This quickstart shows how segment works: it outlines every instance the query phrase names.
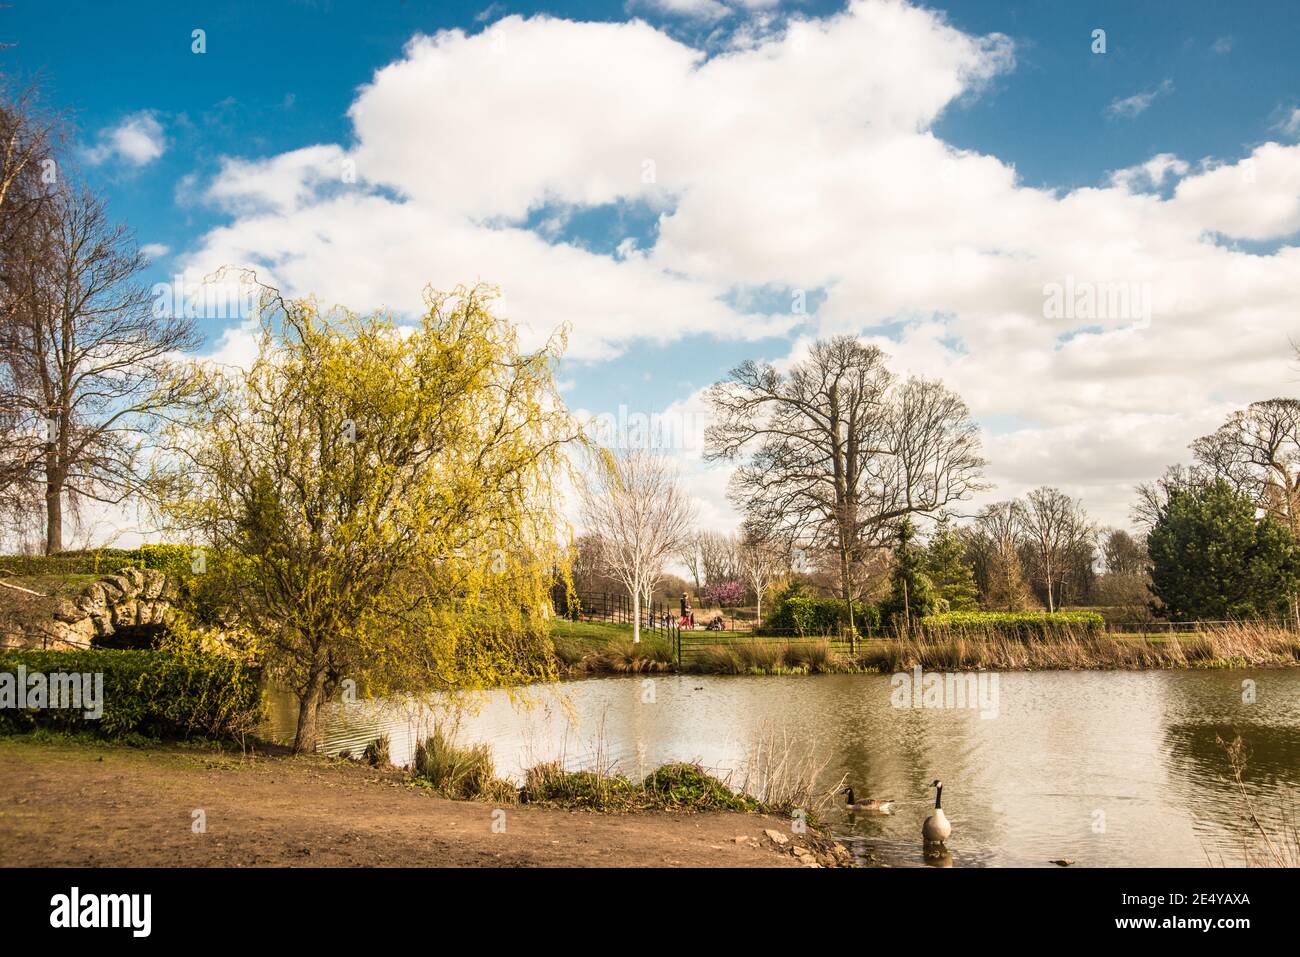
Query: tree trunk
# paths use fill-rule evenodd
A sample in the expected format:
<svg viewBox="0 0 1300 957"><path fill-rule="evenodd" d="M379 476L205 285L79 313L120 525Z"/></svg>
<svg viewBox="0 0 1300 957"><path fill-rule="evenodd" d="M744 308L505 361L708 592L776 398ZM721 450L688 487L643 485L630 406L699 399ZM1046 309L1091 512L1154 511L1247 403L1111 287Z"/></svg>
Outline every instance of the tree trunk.
<svg viewBox="0 0 1300 957"><path fill-rule="evenodd" d="M853 611L851 577L847 549L841 547L840 552L841 578L841 587L842 597L845 603L849 640L851 651L856 651L856 636Z"/></svg>
<svg viewBox="0 0 1300 957"><path fill-rule="evenodd" d="M640 617L640 588L633 588L633 644L639 643L640 639L641 622Z"/></svg>
<svg viewBox="0 0 1300 957"><path fill-rule="evenodd" d="M45 554L51 555L63 550L63 520L62 509L63 477L54 472L47 472L46 508L47 526Z"/></svg>
<svg viewBox="0 0 1300 957"><path fill-rule="evenodd" d="M306 691L300 697L299 713L293 749L295 753L313 753L317 746L319 712L324 702L324 673L320 672L311 678Z"/></svg>
<svg viewBox="0 0 1300 957"><path fill-rule="evenodd" d="M1055 609L1054 605L1053 584L1053 578L1050 567L1047 572L1046 579L1048 603L1048 609L1049 613L1053 613Z"/></svg>

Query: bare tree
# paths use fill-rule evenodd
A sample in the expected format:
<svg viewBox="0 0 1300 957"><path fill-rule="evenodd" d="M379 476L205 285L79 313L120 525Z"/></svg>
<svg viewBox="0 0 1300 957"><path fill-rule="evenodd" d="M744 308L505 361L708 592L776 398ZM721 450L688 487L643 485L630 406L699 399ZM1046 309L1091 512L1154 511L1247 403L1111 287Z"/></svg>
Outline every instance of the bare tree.
<svg viewBox="0 0 1300 957"><path fill-rule="evenodd" d="M1191 447L1198 463L1218 477L1226 478L1234 487L1251 494L1259 506L1295 533L1300 534L1300 399L1277 398L1252 403L1247 409L1233 413L1217 431L1194 442Z"/></svg>
<svg viewBox="0 0 1300 957"><path fill-rule="evenodd" d="M1059 589L1067 576L1072 557L1085 548L1091 551L1091 543L1095 540L1096 530L1078 501L1054 488L1042 487L1029 492L1022 515L1025 538L1034 561L1034 568L1044 584L1049 612L1056 610Z"/></svg>
<svg viewBox="0 0 1300 957"><path fill-rule="evenodd" d="M117 504L131 496L140 486L142 456L148 437L163 416L187 393L177 353L198 345L191 322L181 317L155 316L148 289L137 278L146 264L127 229L110 221L103 204L92 194L63 186L55 193L47 215L44 242L27 248L18 267L11 315L0 335L0 356L7 370L7 403L29 427L40 468L23 477L28 484L41 483L45 505L47 554L62 550L65 498Z"/></svg>
<svg viewBox="0 0 1300 957"><path fill-rule="evenodd" d="M734 535L711 531L702 533L699 537L703 578L706 584L715 585L721 582L739 581L743 575L739 553L739 541Z"/></svg>
<svg viewBox="0 0 1300 957"><path fill-rule="evenodd" d="M1235 488L1251 497L1260 509L1286 527L1296 536L1300 536L1300 399L1276 398L1252 403L1247 409L1236 412L1216 432L1195 441L1191 447L1199 465L1217 478L1224 478ZM1292 596L1292 615L1300 626L1300 595Z"/></svg>
<svg viewBox="0 0 1300 957"><path fill-rule="evenodd" d="M1167 468L1159 479L1138 485L1135 490L1138 498L1131 510L1131 518L1135 524L1148 531L1154 527L1173 492L1204 484L1213 480L1214 474L1201 465L1186 466L1176 465Z"/></svg>
<svg viewBox="0 0 1300 957"><path fill-rule="evenodd" d="M597 479L582 489L582 513L587 532L596 536L602 544L601 554L606 571L626 588L633 602L633 642L640 642L641 603L648 584L661 578L665 563L680 552L688 540L696 513L680 482L677 471L665 456L638 449L619 453L607 452L598 459Z"/></svg>
<svg viewBox="0 0 1300 957"><path fill-rule="evenodd" d="M883 543L890 525L898 519L915 513L932 514L978 490L982 467L979 433L964 402L936 381L914 378L896 384L879 349L843 335L814 343L807 357L783 374L770 365L746 361L707 393L718 421L706 432L707 460L744 460L732 478L731 498L745 513L747 525L765 537L785 538L804 547L830 550L838 564L839 590L850 616L860 587L859 566Z"/></svg>
<svg viewBox="0 0 1300 957"><path fill-rule="evenodd" d="M768 588L788 574L790 567L789 553L775 542L763 539L753 534L746 534L742 536L739 552L745 582L753 591L756 597L756 621L762 622L762 596Z"/></svg>
<svg viewBox="0 0 1300 957"><path fill-rule="evenodd" d="M51 183L57 179L57 170L53 165L53 149L61 142L62 128L58 119L42 112L35 86L11 93L0 79L0 345L7 339L14 322L16 303L20 299L25 259L42 245ZM14 397L19 389L15 369L0 356L0 521L12 526L26 525L26 518L40 506L40 496L35 485L27 481L41 457L30 425Z"/></svg>
<svg viewBox="0 0 1300 957"><path fill-rule="evenodd" d="M1016 501L1004 501L987 506L980 511L973 526L965 535L968 550L985 607L998 610L1024 610L1030 603L1030 596L1019 555L1025 537L1025 518L1023 505Z"/></svg>
<svg viewBox="0 0 1300 957"><path fill-rule="evenodd" d="M1141 575L1146 571L1148 559L1145 541L1136 538L1124 529L1113 529L1106 536L1102 550L1107 573L1121 575Z"/></svg>
<svg viewBox="0 0 1300 957"><path fill-rule="evenodd" d="M698 595L702 585L702 556L700 535L693 535L688 539L678 557L679 561L685 566L690 574L694 584L695 591Z"/></svg>

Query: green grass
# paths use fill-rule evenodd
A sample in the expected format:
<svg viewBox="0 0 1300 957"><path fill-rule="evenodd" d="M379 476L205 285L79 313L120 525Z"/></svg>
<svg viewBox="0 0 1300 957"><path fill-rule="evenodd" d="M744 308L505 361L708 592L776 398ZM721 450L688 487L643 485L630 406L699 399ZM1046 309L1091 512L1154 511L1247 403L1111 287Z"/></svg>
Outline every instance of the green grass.
<svg viewBox="0 0 1300 957"><path fill-rule="evenodd" d="M100 575L80 574L47 574L4 576L0 581L29 589L50 597L76 597L86 585L100 579ZM0 592L9 591L0 588Z"/></svg>

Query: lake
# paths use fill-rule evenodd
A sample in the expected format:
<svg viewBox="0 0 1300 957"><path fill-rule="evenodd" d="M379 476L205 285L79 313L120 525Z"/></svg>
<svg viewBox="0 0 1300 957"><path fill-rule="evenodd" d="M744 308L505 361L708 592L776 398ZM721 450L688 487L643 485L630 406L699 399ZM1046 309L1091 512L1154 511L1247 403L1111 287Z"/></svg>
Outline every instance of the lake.
<svg viewBox="0 0 1300 957"><path fill-rule="evenodd" d="M671 761L697 761L719 776L738 781L757 742L777 740L796 758L822 764L821 783L828 787L844 776L858 797L898 801L891 816L848 815L838 803L827 814L834 832L861 860L900 866L934 863L962 866L1044 866L1061 857L1083 866L1177 866L1238 865L1259 848L1220 739L1242 738L1250 754L1243 781L1255 812L1271 826L1291 826L1300 793L1300 670L1000 673L973 707L930 707L888 676L848 675L757 677L675 675L598 678L467 696L453 707L445 698L329 705L321 751L357 755L381 730L390 734L393 763L409 763L416 741L436 721L458 713L460 741L491 744L499 774L521 781L524 767L560 757L573 768L611 761L632 777ZM944 780L943 805L954 827L949 857L925 861L918 834L934 798L930 781ZM291 740L297 710L291 694L273 695L270 731L278 740Z"/></svg>

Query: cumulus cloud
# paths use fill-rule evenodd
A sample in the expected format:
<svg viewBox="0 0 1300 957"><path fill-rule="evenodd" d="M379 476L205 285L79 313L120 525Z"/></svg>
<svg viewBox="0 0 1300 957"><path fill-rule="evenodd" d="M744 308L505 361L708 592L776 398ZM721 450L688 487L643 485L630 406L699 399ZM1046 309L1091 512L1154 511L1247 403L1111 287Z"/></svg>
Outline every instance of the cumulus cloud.
<svg viewBox="0 0 1300 957"><path fill-rule="evenodd" d="M942 376L989 426L990 475L1002 495L1049 480L1080 496L1106 521L1123 522L1134 485L1184 457L1187 441L1215 427L1227 408L1290 388L1287 337L1300 334L1300 250L1286 241L1300 226L1300 147L1265 143L1246 156L1188 162L1166 153L1112 175L1104 187L1058 191L1021 184L1010 158L957 150L933 133L936 119L1014 67L1014 50L1006 37L966 35L930 11L887 0L859 0L832 17L796 19L738 49L711 56L643 22L597 23L509 16L474 34L454 30L415 38L359 92L349 111L355 135L350 146L322 144L263 159L230 158L203 195L231 216L190 251L185 265L199 275L228 262L257 266L290 294L311 293L358 308L417 309L422 287L485 279L504 287L503 311L536 342L567 323L574 358L597 361L651 340L663 344L701 333L721 340L790 334L792 356L816 335L849 331L881 344L897 371ZM538 224L613 204L634 204L658 218L653 236L626 238L607 254L587 249ZM720 524L730 513L722 496L727 471L701 465L697 450L682 449L693 486ZM818 293L811 316L755 305L771 289ZM1266 256L1235 249L1215 237L1280 243ZM1069 294L1069 309L1048 308L1049 290ZM232 355L246 345L235 330L221 348ZM1170 195L1151 191L1176 180Z"/></svg>
<svg viewBox="0 0 1300 957"><path fill-rule="evenodd" d="M141 111L127 116L118 124L100 131L95 144L86 148L84 154L86 161L92 165L99 165L115 160L131 167L143 167L162 156L166 146L163 126L152 111Z"/></svg>

